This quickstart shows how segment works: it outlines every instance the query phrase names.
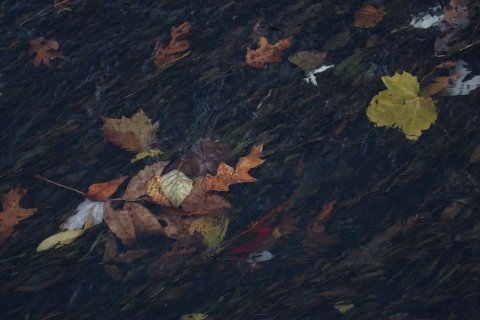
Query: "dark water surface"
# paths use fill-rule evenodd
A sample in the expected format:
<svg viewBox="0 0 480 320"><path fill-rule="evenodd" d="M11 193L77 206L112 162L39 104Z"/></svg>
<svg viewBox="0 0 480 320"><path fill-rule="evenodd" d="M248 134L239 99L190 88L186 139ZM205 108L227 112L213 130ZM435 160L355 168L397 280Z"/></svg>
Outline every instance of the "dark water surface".
<svg viewBox="0 0 480 320"><path fill-rule="evenodd" d="M0 2L0 192L5 193L17 185L29 190L19 203L24 208L39 208L34 215L17 223L13 235L0 246L0 313L2 319L174 319L196 312L218 319L480 319L480 164L474 152L480 141L478 89L464 95L438 94L432 96L438 113L436 121L416 140L409 140L399 128L376 127L365 114L372 98L385 88L381 78L408 71L425 87L454 70L434 67L442 63L463 61L471 72L464 82L480 74L478 54L480 37L479 1L451 1L468 12L454 28L443 23L423 30L409 25L413 17L452 9L449 1L361 0L247 1L143 1L129 0L9 1ZM210 250L183 243L193 253L164 256L179 246L175 240L159 235L139 239L137 245L127 248L117 239L118 251L147 249L149 253L130 263L102 262L107 237L112 235L105 222L91 229L68 246L37 253L38 243L55 233L84 197L33 177L38 175L85 192L90 185L137 173L157 160L176 161L203 138L217 141L232 149L233 163L263 142L262 165L249 171L259 182L232 185L229 192L219 192L233 207L223 210L222 223L229 222L223 244ZM130 117L141 108L158 126L155 146L165 153L130 164L133 155L105 140L100 116L111 118ZM190 40L189 55L159 68L152 59L157 39L164 48L171 40L170 29L185 22L192 24L189 33L180 39ZM247 47L255 49L261 36L271 44L292 37L291 46L283 51L282 61L257 68L246 64ZM324 64L336 66L316 75L317 86L304 80L306 72L288 60L302 50L328 52ZM64 58L50 59L50 66L34 66L29 41L39 37L56 41ZM375 28L354 27L355 13L368 4L387 13ZM143 201L154 215L163 215L161 207ZM103 266L116 267L119 273L114 280ZM126 188L123 184L113 197L118 198ZM248 226L266 216L255 229Z"/></svg>

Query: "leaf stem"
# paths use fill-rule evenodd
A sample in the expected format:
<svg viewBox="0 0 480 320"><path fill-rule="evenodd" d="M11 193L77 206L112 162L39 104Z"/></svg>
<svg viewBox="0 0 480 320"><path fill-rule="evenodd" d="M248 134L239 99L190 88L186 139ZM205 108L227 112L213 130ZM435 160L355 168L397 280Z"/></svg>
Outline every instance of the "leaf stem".
<svg viewBox="0 0 480 320"><path fill-rule="evenodd" d="M56 185L70 190L74 191L83 195L83 196L87 196L86 195L85 193L73 188L71 188L61 184L55 182L47 179L37 174L35 177L45 181Z"/></svg>

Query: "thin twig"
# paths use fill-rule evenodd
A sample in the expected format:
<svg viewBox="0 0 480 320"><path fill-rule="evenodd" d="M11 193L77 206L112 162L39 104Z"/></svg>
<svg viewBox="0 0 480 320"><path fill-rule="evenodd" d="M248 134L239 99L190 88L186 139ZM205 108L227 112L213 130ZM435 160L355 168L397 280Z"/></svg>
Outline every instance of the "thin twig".
<svg viewBox="0 0 480 320"><path fill-rule="evenodd" d="M56 185L70 190L74 191L83 195L83 196L87 196L86 195L85 193L80 191L73 188L71 188L61 184L55 182L47 179L37 174L35 177L45 181Z"/></svg>

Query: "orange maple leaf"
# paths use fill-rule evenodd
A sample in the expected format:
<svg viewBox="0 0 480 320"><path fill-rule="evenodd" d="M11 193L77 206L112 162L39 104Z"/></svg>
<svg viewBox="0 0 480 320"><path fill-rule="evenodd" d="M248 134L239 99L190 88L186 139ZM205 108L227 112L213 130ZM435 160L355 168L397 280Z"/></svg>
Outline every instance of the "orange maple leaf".
<svg viewBox="0 0 480 320"><path fill-rule="evenodd" d="M53 40L48 40L44 41L44 37L40 37L30 41L31 47L28 52L29 55L36 53L36 55L33 61L34 66L39 66L42 61L44 65L50 66L49 61L50 59L61 58L66 58L59 52L52 52L49 50L58 50L59 46L58 42Z"/></svg>
<svg viewBox="0 0 480 320"><path fill-rule="evenodd" d="M171 33L172 39L170 40L169 45L165 48L162 47L161 42L157 39L155 48L154 61L155 65L160 68L168 63L176 61L181 59L188 55L190 52L185 53L179 56L176 54L188 49L190 45L190 41L186 40L177 41L177 38L188 33L191 27L190 22L184 22L178 27L171 27Z"/></svg>
<svg viewBox="0 0 480 320"><path fill-rule="evenodd" d="M248 182L254 182L259 181L247 173L252 168L257 167L265 161L259 158L263 148L263 144L253 147L250 153L239 160L235 169L222 162L217 169L217 174L214 176L207 174L206 179L206 191L212 190L221 191L229 191L228 185L232 184Z"/></svg>
<svg viewBox="0 0 480 320"><path fill-rule="evenodd" d="M108 182L93 184L88 188L88 192L86 196L89 200L94 201L107 201L109 198L117 189L124 180L128 178L128 176L124 176L124 177L112 180Z"/></svg>
<svg viewBox="0 0 480 320"><path fill-rule="evenodd" d="M25 189L21 189L19 185L12 189L6 194L1 194L0 201L2 202L3 210L0 214L0 245L3 244L13 231L14 227L19 221L27 218L34 214L37 210L37 208L25 209L20 207L19 204L20 198L26 194L27 190Z"/></svg>
<svg viewBox="0 0 480 320"><path fill-rule="evenodd" d="M261 68L267 63L277 62L281 62L281 56L284 50L290 47L293 38L282 39L272 46L265 37L261 37L258 44L259 48L255 50L248 48L247 47L246 63L254 67Z"/></svg>

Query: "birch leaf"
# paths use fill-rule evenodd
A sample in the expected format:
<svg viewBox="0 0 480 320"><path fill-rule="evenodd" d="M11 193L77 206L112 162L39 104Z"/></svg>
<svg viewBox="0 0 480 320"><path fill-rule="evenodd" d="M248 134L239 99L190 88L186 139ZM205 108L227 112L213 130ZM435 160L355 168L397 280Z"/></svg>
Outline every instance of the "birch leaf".
<svg viewBox="0 0 480 320"><path fill-rule="evenodd" d="M187 177L184 173L178 170L173 170L162 177L161 184L161 188L166 197L168 198L175 207L178 207L183 201L190 193L193 188L193 181Z"/></svg>

